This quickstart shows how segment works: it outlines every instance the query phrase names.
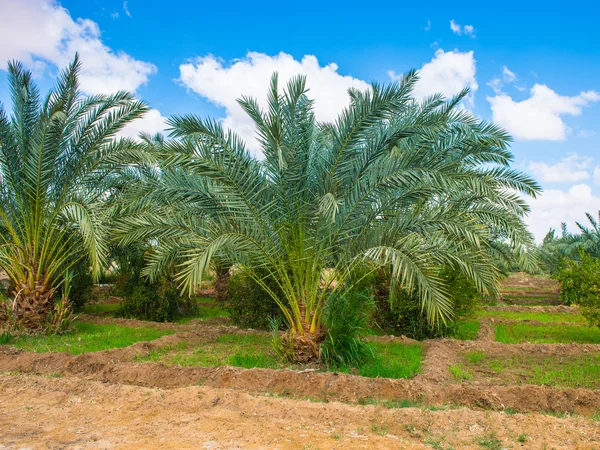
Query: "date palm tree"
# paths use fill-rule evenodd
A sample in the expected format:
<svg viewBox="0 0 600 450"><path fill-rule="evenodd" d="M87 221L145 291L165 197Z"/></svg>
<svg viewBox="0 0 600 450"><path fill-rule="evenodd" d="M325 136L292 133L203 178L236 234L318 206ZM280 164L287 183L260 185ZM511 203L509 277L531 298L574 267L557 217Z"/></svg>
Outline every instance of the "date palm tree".
<svg viewBox="0 0 600 450"><path fill-rule="evenodd" d="M529 208L520 194L535 196L540 188L531 178L510 168L509 135L493 124L480 121L459 105L467 90L447 102L439 94L418 102L410 95L418 76L410 71L401 82L383 86L374 83L368 91L349 90L349 104L334 123L317 123L302 75L291 80L282 94L276 73L271 80L266 112L250 97L238 101L255 123L263 160L253 157L236 133L223 129L219 121L189 115L170 118L173 140L164 144L161 168L155 176L132 189L137 200L130 205L130 211L118 227L125 242L152 238L157 245L146 272L152 279L167 269L176 268L179 283L191 293L214 258L245 271L278 303L289 328L289 340L299 361L317 357L324 333L323 312L330 298L350 287L353 270L368 263L371 268L391 264L393 285L417 292L432 325L451 319L452 309L439 269L449 265L461 271L482 290L494 291L499 273L497 260L503 256L494 243L501 239L526 260L534 240L522 220ZM267 278L275 281L282 295L270 290Z"/></svg>
<svg viewBox="0 0 600 450"><path fill-rule="evenodd" d="M79 60L77 55L72 64L61 73L54 87L43 100L30 74L19 61L8 63L9 88L12 99L12 116L0 104L0 266L10 277L14 297L5 304L4 316L11 317L24 327L39 329L54 305L55 293L71 269L83 258L87 258L93 275L98 276L104 261L106 246L105 209L102 204L111 196L111 185L127 158L139 145L129 139L116 139L116 133L125 125L145 113L147 106L127 92L84 97L78 89Z"/></svg>

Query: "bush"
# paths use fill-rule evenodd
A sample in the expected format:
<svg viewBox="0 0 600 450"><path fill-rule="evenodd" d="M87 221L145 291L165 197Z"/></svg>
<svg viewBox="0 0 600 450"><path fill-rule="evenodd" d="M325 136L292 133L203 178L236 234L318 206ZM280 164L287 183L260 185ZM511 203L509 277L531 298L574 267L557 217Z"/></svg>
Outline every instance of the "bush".
<svg viewBox="0 0 600 450"><path fill-rule="evenodd" d="M282 315L279 307L269 294L253 279L241 270L233 272L228 283L228 300L226 307L234 324L242 328L251 328L255 329L266 330L270 328L270 319L278 317ZM284 297L274 280L264 279L271 290L277 293L281 293L280 298Z"/></svg>
<svg viewBox="0 0 600 450"><path fill-rule="evenodd" d="M366 293L348 293L332 296L325 310L324 319L326 334L325 338L320 348L321 359L330 367L359 366L374 356L374 347L363 339L368 330L369 323L373 309L373 302L371 296Z"/></svg>
<svg viewBox="0 0 600 450"><path fill-rule="evenodd" d="M125 295L116 312L117 316L121 317L160 322L165 322L174 321L179 318L193 314L197 312L197 305L194 300L180 296L179 289L172 283L164 280L160 283L148 284L140 283L132 287L130 291Z"/></svg>
<svg viewBox="0 0 600 450"><path fill-rule="evenodd" d="M433 327L429 324L423 311L417 294L408 292L404 290L397 293L397 297L392 305L389 300L390 293L389 272L385 270L378 271L375 280L374 289L376 309L373 319L374 325L386 333L397 335L405 335L414 339L420 340L446 336L452 336L459 331L460 324L468 318L474 317L474 313L481 296L475 286L463 275L459 271L446 267L441 270L440 276L446 283L453 305L454 315L452 321L448 322L437 327Z"/></svg>
<svg viewBox="0 0 600 450"><path fill-rule="evenodd" d="M596 326L600 327L600 259L593 257L580 248L580 261L575 261L568 258L563 259L556 274L551 277L561 283L561 297L566 304L578 304L581 308L582 314L588 321L591 326Z"/></svg>
<svg viewBox="0 0 600 450"><path fill-rule="evenodd" d="M175 283L165 276L157 282L151 283L141 275L145 262L146 246L132 245L125 247L119 247L111 249L118 266L113 294L123 299L116 312L116 316L128 318L160 322L174 321L182 317L191 315L197 312L198 308L196 301L186 297L182 297Z"/></svg>
<svg viewBox="0 0 600 450"><path fill-rule="evenodd" d="M83 306L89 302L92 296L92 289L94 284L87 259L82 259L73 269L73 275L70 284L70 290L68 298L72 306L74 311L80 311L83 307Z"/></svg>

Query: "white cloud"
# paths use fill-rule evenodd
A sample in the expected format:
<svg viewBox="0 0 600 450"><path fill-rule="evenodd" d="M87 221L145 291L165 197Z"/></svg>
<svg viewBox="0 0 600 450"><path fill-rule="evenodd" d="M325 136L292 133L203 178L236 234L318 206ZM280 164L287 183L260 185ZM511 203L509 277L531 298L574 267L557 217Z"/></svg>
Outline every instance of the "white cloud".
<svg viewBox="0 0 600 450"><path fill-rule="evenodd" d="M502 89L505 83L510 83L514 82L517 78L516 74L510 70L507 66L503 66L502 73L502 78L498 77L495 77L486 84L491 87L495 94L499 95L503 93ZM524 88L519 88L515 86L518 90L524 90Z"/></svg>
<svg viewBox="0 0 600 450"><path fill-rule="evenodd" d="M0 29L0 68L5 68L7 60L16 59L22 60L28 67L40 69L46 63L62 68L72 61L75 52L79 52L82 62L82 69L80 77L80 86L85 93L107 93L122 89L132 91L148 81L148 77L156 71L156 67L149 63L137 60L123 52L116 52L102 43L100 29L96 23L88 19L73 20L68 11L54 1L34 0L23 1L17 0L0 0L0 11L2 11L2 25ZM128 13L125 2L124 11Z"/></svg>
<svg viewBox="0 0 600 450"><path fill-rule="evenodd" d="M453 18L450 22L450 28L452 32L458 35L463 35L463 34L472 38L476 38L475 31L476 31L473 25L468 25L462 26L454 21L454 19Z"/></svg>
<svg viewBox="0 0 600 450"><path fill-rule="evenodd" d="M577 132L577 136L583 138L588 138L592 137L596 135L596 132L593 130L582 129Z"/></svg>
<svg viewBox="0 0 600 450"><path fill-rule="evenodd" d="M531 97L521 102L516 102L509 96L502 93L492 97L487 97L492 109L492 116L494 121L508 130L516 139L525 140L563 140L567 132L567 128L561 116L566 114L576 116L581 114L582 108L595 101L600 101L600 94L594 91L587 91L575 96L561 96L545 85L535 84L531 90Z"/></svg>
<svg viewBox="0 0 600 450"><path fill-rule="evenodd" d="M366 82L352 77L339 74L337 65L333 63L321 67L315 56L309 55L304 56L301 61L296 60L290 55L282 52L274 56L253 52L249 52L245 57L227 64L211 55L199 58L180 67L180 81L190 89L217 105L226 108L226 116L223 122L225 127L235 129L251 148L256 150L257 144L254 138L254 128L251 120L238 104L236 100L243 96L255 97L263 108L266 108L266 96L270 78L274 71L278 71L280 90L292 76L304 73L307 77L308 96L315 100L315 113L318 120L333 121L344 107L350 102L346 91L350 87L365 90L370 87Z"/></svg>
<svg viewBox="0 0 600 450"><path fill-rule="evenodd" d="M424 31L429 31L431 28L431 21L429 20L427 20L427 25L424 29Z"/></svg>
<svg viewBox="0 0 600 450"><path fill-rule="evenodd" d="M600 197L594 195L590 186L586 184L576 184L566 191L560 190L546 190L537 199L529 199L529 203L531 207L531 212L526 220L532 232L538 241L541 241L550 228L559 229L562 222L567 223L568 229L572 231L576 231L575 221L587 222L585 215L586 212L594 214L600 209Z"/></svg>
<svg viewBox="0 0 600 450"><path fill-rule="evenodd" d="M594 178L594 183L596 184L600 184L600 167L596 167L594 170L593 174Z"/></svg>
<svg viewBox="0 0 600 450"><path fill-rule="evenodd" d="M128 4L127 0L125 0L123 3L123 10L127 16L131 18L132 17L130 12L128 8Z"/></svg>
<svg viewBox="0 0 600 450"><path fill-rule="evenodd" d="M441 49L435 52L434 58L429 62L423 65L419 72L420 81L415 85L414 95L418 98L425 97L437 93L442 93L446 98L450 98L464 88L469 87L471 91L468 98L469 105L472 105L474 101L474 95L478 87L475 76L476 74L476 62L474 58L473 51L467 52L460 52L457 50L445 52ZM401 76L391 71L387 73L393 79L399 79Z"/></svg>
<svg viewBox="0 0 600 450"><path fill-rule="evenodd" d="M290 55L283 53L273 56L250 51L244 58L227 63L211 55L202 57L180 66L180 80L183 85L217 105L225 108L226 114L223 120L224 126L235 130L248 144L251 149L257 150L252 120L243 112L236 100L242 96L256 97L262 107L266 107L266 94L269 80L273 72L278 71L280 86L284 86L289 78L298 74L307 74L307 86L310 90L308 94L315 102L315 113L318 120L329 121L335 120L343 107L348 104L347 89L351 87L365 90L370 86L362 80L339 74L337 65L333 63L321 67L316 57L307 54L300 60L296 60ZM444 51L438 50L431 62L425 64L420 71L420 80L415 87L415 96L422 97L440 92L447 97L451 97L465 87L471 87L469 102L473 102L473 94L478 87L475 77L475 61L472 52ZM388 73L393 80L400 77L393 72Z"/></svg>
<svg viewBox="0 0 600 450"><path fill-rule="evenodd" d="M135 120L126 125L118 134L123 137L136 138L142 132L152 135L158 133L162 133L164 134L167 127L165 122L166 118L162 116L157 109L151 109L141 118Z"/></svg>
<svg viewBox="0 0 600 450"><path fill-rule="evenodd" d="M529 161L528 170L532 172L535 176L545 182L575 182L585 180L590 178L590 171L593 160L591 157L580 157L576 153L556 163L551 165L545 162L541 162Z"/></svg>
<svg viewBox="0 0 600 450"><path fill-rule="evenodd" d="M516 74L509 69L508 68L507 66L503 66L503 77L505 82L512 82L516 80L517 79Z"/></svg>

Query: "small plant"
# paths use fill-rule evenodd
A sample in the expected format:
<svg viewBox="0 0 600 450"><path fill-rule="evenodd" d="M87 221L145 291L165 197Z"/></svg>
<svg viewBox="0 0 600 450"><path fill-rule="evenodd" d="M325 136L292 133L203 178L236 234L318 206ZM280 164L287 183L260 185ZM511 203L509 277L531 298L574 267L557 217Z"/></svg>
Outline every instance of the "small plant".
<svg viewBox="0 0 600 450"><path fill-rule="evenodd" d="M474 364L486 358L486 353L483 351L475 351L467 354L466 356L469 361L469 362Z"/></svg>
<svg viewBox="0 0 600 450"><path fill-rule="evenodd" d="M482 448L489 450L502 450L502 442L497 438L496 434L492 432L480 438L477 442Z"/></svg>
<svg viewBox="0 0 600 450"><path fill-rule="evenodd" d="M521 433L518 437L518 442L523 443L525 443L527 440L527 435L525 433Z"/></svg>
<svg viewBox="0 0 600 450"><path fill-rule="evenodd" d="M472 378L472 374L465 369L460 365L456 364L457 365L451 365L448 369L449 371L455 379L462 381L463 380L471 380Z"/></svg>
<svg viewBox="0 0 600 450"><path fill-rule="evenodd" d="M320 357L329 367L360 366L366 361L374 357L374 350L372 345L367 342L363 338L367 331L372 309L372 304L370 298L363 294L354 294L347 293L340 295L332 295L327 306L324 318L326 328L326 336L320 348Z"/></svg>

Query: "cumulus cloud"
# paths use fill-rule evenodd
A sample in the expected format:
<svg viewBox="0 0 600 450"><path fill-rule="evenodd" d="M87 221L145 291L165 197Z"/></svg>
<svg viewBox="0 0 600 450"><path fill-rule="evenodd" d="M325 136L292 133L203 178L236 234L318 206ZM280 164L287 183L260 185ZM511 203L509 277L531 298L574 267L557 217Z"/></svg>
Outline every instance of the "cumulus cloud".
<svg viewBox="0 0 600 450"><path fill-rule="evenodd" d="M528 168L536 177L545 182L575 182L585 180L591 177L590 172L593 158L589 157L584 157L574 154L554 164L549 164L545 162L541 162L529 161Z"/></svg>
<svg viewBox="0 0 600 450"><path fill-rule="evenodd" d="M75 53L79 52L82 62L82 69L80 77L80 86L85 93L106 93L121 90L135 91L139 86L147 82L150 75L156 71L156 67L148 62L140 61L123 52L116 52L102 42L100 29L96 23L88 19L73 19L67 10L54 1L36 0L0 0L0 9L2 13L2 25L0 29L0 68L6 68L6 61L13 59L19 59L38 72L42 71L47 63L61 68L71 62ZM128 12L125 1L123 11Z"/></svg>
<svg viewBox="0 0 600 450"><path fill-rule="evenodd" d="M470 93L468 99L468 103L472 106L474 99L474 95L478 87L476 79L476 60L475 62L473 51L465 52L460 52L456 50L445 52L441 49L435 52L434 58L429 62L423 65L419 72L420 79L415 88L414 95L418 98L425 97L437 93L442 93L445 97L450 98L461 90L466 87L470 87ZM387 74L393 79L399 79L401 76L392 71Z"/></svg>
<svg viewBox="0 0 600 450"><path fill-rule="evenodd" d="M473 25L468 25L462 26L454 21L454 19L453 18L450 22L450 28L452 32L458 35L463 35L463 34L472 38L476 37L475 33L475 29Z"/></svg>
<svg viewBox="0 0 600 450"><path fill-rule="evenodd" d="M575 222L587 222L585 215L586 211L593 214L600 209L600 197L594 194L591 187L586 184L576 184L566 191L560 190L546 190L538 198L529 200L531 211L526 220L532 232L538 241L541 241L550 228L559 229L562 222L566 223L570 231L576 231Z"/></svg>
<svg viewBox="0 0 600 450"><path fill-rule="evenodd" d="M315 113L318 120L327 121L335 121L341 109L349 103L347 89L352 87L362 90L369 89L369 84L362 80L340 74L336 64L321 65L315 56L305 55L300 61L283 52L273 56L250 51L245 57L228 63L211 55L198 58L180 66L180 82L189 89L217 105L225 109L224 126L235 130L248 144L251 149L257 150L253 123L238 104L236 100L242 96L256 97L262 107L266 107L266 96L269 80L273 72L278 72L280 85L284 85L292 76L304 73L307 77L308 96L315 100ZM478 87L475 78L475 61L472 52L444 51L438 50L431 62L424 65L420 71L420 81L416 84L415 95L421 97L440 92L449 98L467 86L471 88L470 103ZM401 77L390 71L389 75L393 80Z"/></svg>
<svg viewBox="0 0 600 450"><path fill-rule="evenodd" d="M226 116L223 122L225 126L238 132L253 150L257 150L257 144L254 138L254 128L251 120L238 104L236 100L243 96L255 97L263 108L267 108L266 97L269 81L273 72L279 72L279 86L283 87L291 77L300 74L307 75L308 96L315 100L315 113L318 120L333 121L350 100L347 94L347 88L368 89L369 85L364 81L348 76L341 75L336 64L321 65L315 56L307 55L300 60L282 52L274 56L254 52L250 52L243 58L227 63L211 55L202 57L180 66L180 81L188 88L217 105L225 108Z"/></svg>
<svg viewBox="0 0 600 450"><path fill-rule="evenodd" d="M126 125L118 134L123 137L136 138L142 132L152 135L159 133L164 134L167 127L165 122L166 118L162 116L160 112L156 109L151 109L141 118L135 120Z"/></svg>
<svg viewBox="0 0 600 450"><path fill-rule="evenodd" d="M545 85L535 84L530 92L531 97L518 103L508 95L501 93L493 97L487 97L492 109L492 116L494 121L508 130L516 139L525 140L564 140L567 133L567 127L562 119L562 115L580 115L584 106L600 100L600 94L594 91L587 91L575 96L561 96Z"/></svg>

